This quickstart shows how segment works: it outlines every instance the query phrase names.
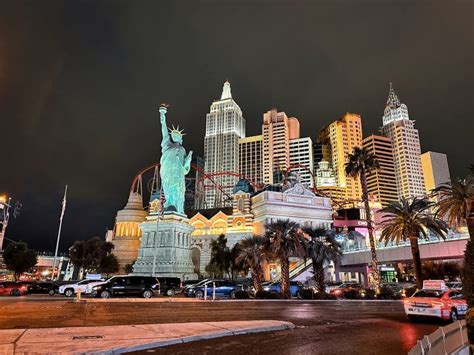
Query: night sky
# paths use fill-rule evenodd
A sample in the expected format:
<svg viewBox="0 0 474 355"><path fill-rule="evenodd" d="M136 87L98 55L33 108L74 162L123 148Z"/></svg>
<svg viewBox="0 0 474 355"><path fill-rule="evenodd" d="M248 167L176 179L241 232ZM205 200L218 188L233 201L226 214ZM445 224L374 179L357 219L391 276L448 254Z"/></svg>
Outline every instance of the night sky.
<svg viewBox="0 0 474 355"><path fill-rule="evenodd" d="M467 164L474 163L474 1L294 1L131 1L41 1L1 0L0 5L0 112L2 151L0 167L0 190L23 202L21 217L12 220L6 237L16 240L24 240L38 250L54 250L64 184L70 185L62 238L61 249L66 250L74 240L104 235L107 227L112 229L116 211L124 206L132 178L142 167L159 160L160 125L157 109L162 101L169 102L168 122L180 125L187 132L183 145L202 156L206 114L212 101L220 97L223 82L228 78L231 83L233 96L242 109L247 123L247 135L260 134L263 112L274 107L300 119L302 136L315 137L319 128L349 111L362 114L364 136L379 132L390 81L419 129L422 149L447 153L452 175L465 175Z"/></svg>

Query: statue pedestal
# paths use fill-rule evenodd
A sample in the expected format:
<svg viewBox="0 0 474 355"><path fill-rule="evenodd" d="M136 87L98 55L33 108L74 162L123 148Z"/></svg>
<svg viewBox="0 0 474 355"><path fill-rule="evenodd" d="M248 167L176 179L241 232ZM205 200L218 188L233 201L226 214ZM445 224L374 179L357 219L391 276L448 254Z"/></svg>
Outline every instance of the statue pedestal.
<svg viewBox="0 0 474 355"><path fill-rule="evenodd" d="M145 222L141 223L142 234L141 245L138 252L138 256L133 268L133 275L144 275L160 277L178 277L184 280L198 279L194 271L194 265L192 261L191 238L191 234L194 229L189 223L188 218L184 215L173 212L161 216L156 214L148 216Z"/></svg>

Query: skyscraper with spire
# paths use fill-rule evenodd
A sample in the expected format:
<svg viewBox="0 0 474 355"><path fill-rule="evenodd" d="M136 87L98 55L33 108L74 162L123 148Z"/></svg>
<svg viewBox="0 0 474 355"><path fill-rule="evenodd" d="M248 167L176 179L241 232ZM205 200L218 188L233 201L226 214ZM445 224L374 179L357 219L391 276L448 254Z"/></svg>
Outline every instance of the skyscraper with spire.
<svg viewBox="0 0 474 355"><path fill-rule="evenodd" d="M395 173L397 182L398 198L404 197L408 198L417 196L421 196L425 194L425 186L420 156L421 152L419 135L417 130L414 125L415 121L410 120L408 112L407 106L401 103L390 82L389 93L383 117L383 124L382 131L383 135L389 138L392 142Z"/></svg>
<svg viewBox="0 0 474 355"><path fill-rule="evenodd" d="M228 172L239 173L239 139L245 137L245 121L243 117L241 109L232 97L230 84L227 80L223 86L222 94L220 99L213 102L210 107L210 111L206 117L206 131L204 141L204 147L205 169L206 174L211 174L214 182L221 186L222 190L218 189L205 189L205 196L206 208L210 208L227 206L231 206L232 202L231 196L233 187L238 180L238 176L233 176L229 174L217 174L215 173ZM211 184L207 180L206 185Z"/></svg>

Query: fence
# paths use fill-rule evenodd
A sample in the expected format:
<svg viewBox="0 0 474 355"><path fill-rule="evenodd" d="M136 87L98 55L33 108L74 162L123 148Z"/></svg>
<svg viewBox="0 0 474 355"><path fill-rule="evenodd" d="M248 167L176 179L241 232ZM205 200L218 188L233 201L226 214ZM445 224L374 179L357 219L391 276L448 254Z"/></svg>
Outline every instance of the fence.
<svg viewBox="0 0 474 355"><path fill-rule="evenodd" d="M450 324L444 327L440 327L434 332L425 336L422 340L418 340L416 346L410 350L409 355L430 355L451 354L468 344L466 321L462 320Z"/></svg>

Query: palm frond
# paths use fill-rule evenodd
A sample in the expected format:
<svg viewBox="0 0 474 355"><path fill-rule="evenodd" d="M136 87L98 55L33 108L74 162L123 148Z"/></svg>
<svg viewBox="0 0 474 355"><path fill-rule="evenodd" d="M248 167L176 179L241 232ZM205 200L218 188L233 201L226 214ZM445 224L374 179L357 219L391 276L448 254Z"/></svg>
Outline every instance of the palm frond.
<svg viewBox="0 0 474 355"><path fill-rule="evenodd" d="M386 243L392 242L399 243L413 237L429 239L428 231L440 238L445 238L445 234L448 230L447 224L435 215L431 213L432 202L424 198L418 198L408 199L402 198L400 202L394 202L380 211L383 215L382 224L383 228L380 240Z"/></svg>
<svg viewBox="0 0 474 355"><path fill-rule="evenodd" d="M368 150L364 147L355 147L352 154L349 154L347 162L345 166L345 173L350 176L355 177L359 175L363 171L369 173L374 170L378 169L380 166L378 161L374 155L368 152Z"/></svg>

